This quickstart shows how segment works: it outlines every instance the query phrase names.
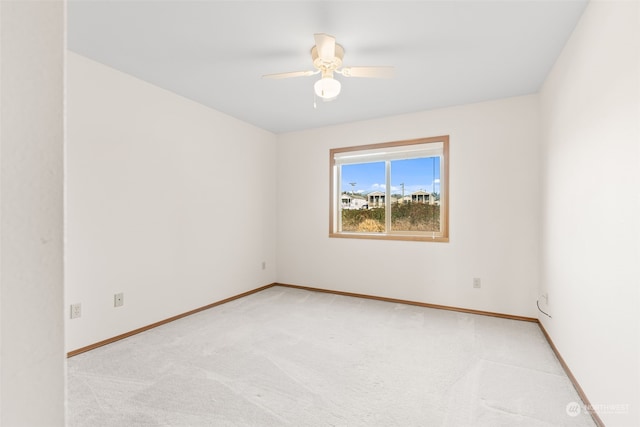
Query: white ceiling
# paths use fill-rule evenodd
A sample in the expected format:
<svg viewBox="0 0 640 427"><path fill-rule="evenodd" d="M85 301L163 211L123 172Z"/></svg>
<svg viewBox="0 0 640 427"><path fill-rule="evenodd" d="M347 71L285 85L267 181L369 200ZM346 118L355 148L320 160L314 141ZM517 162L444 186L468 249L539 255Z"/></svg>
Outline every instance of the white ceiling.
<svg viewBox="0 0 640 427"><path fill-rule="evenodd" d="M68 6L68 46L73 51L272 132L280 133L360 120L533 93L537 92L576 24L586 5L586 0L420 1L141 1L70 0ZM335 101L324 103L319 100L314 110L313 84L318 76L279 80L261 79L263 74L313 69L309 52L314 43L313 33L331 33L345 49L344 66L395 65L395 78L387 80L337 77L342 83L342 92Z"/></svg>

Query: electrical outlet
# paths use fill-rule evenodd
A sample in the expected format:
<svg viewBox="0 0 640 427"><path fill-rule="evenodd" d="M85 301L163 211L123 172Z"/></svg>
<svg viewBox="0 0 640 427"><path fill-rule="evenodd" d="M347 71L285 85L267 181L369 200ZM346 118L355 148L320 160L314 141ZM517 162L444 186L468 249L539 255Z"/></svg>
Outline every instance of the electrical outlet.
<svg viewBox="0 0 640 427"><path fill-rule="evenodd" d="M119 307L123 306L124 302L124 298L123 293L118 293L114 295L114 307Z"/></svg>
<svg viewBox="0 0 640 427"><path fill-rule="evenodd" d="M81 304L79 303L75 304L71 304L70 307L70 319L78 318L81 317Z"/></svg>
<svg viewBox="0 0 640 427"><path fill-rule="evenodd" d="M481 288L481 279L479 278L473 278L473 288Z"/></svg>
<svg viewBox="0 0 640 427"><path fill-rule="evenodd" d="M546 305L547 305L549 304L549 300L548 293L543 293L545 294L542 294L541 298L544 299Z"/></svg>
<svg viewBox="0 0 640 427"><path fill-rule="evenodd" d="M262 270L265 270L266 268L266 263L264 260L262 263Z"/></svg>

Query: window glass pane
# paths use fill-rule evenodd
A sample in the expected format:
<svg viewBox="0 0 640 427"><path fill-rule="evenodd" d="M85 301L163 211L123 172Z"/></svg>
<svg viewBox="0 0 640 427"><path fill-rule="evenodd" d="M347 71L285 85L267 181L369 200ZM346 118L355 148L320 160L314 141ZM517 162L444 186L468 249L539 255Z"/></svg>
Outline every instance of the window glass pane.
<svg viewBox="0 0 640 427"><path fill-rule="evenodd" d="M427 157L423 158L391 161L391 231L405 231L440 232L440 157Z"/></svg>
<svg viewBox="0 0 640 427"><path fill-rule="evenodd" d="M386 189L385 162L373 162L371 163L363 163L342 165L340 173L341 179L340 188L341 231L352 232L376 232L385 233L385 193Z"/></svg>

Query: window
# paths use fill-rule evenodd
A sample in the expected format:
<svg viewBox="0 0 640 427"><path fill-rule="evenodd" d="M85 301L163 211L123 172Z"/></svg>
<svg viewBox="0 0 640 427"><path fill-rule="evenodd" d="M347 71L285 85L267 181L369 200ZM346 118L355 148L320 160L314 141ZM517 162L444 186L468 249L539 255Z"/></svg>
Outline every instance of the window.
<svg viewBox="0 0 640 427"><path fill-rule="evenodd" d="M441 136L414 140L331 149L330 154L331 173L330 178L330 237L433 241L448 242L448 160L449 136Z"/></svg>

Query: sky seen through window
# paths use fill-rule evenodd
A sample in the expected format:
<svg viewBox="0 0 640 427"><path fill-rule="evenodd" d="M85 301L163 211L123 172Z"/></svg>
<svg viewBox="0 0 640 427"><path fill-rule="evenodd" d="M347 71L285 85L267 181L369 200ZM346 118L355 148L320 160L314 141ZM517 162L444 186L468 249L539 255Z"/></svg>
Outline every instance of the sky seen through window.
<svg viewBox="0 0 640 427"><path fill-rule="evenodd" d="M439 193L440 161L439 157L396 160L391 161L391 194L403 194L403 183L405 196L420 190L430 193L432 192ZM341 192L345 192L365 195L375 191L386 192L385 177L385 162L373 162L369 163L348 164L342 165L341 174Z"/></svg>

